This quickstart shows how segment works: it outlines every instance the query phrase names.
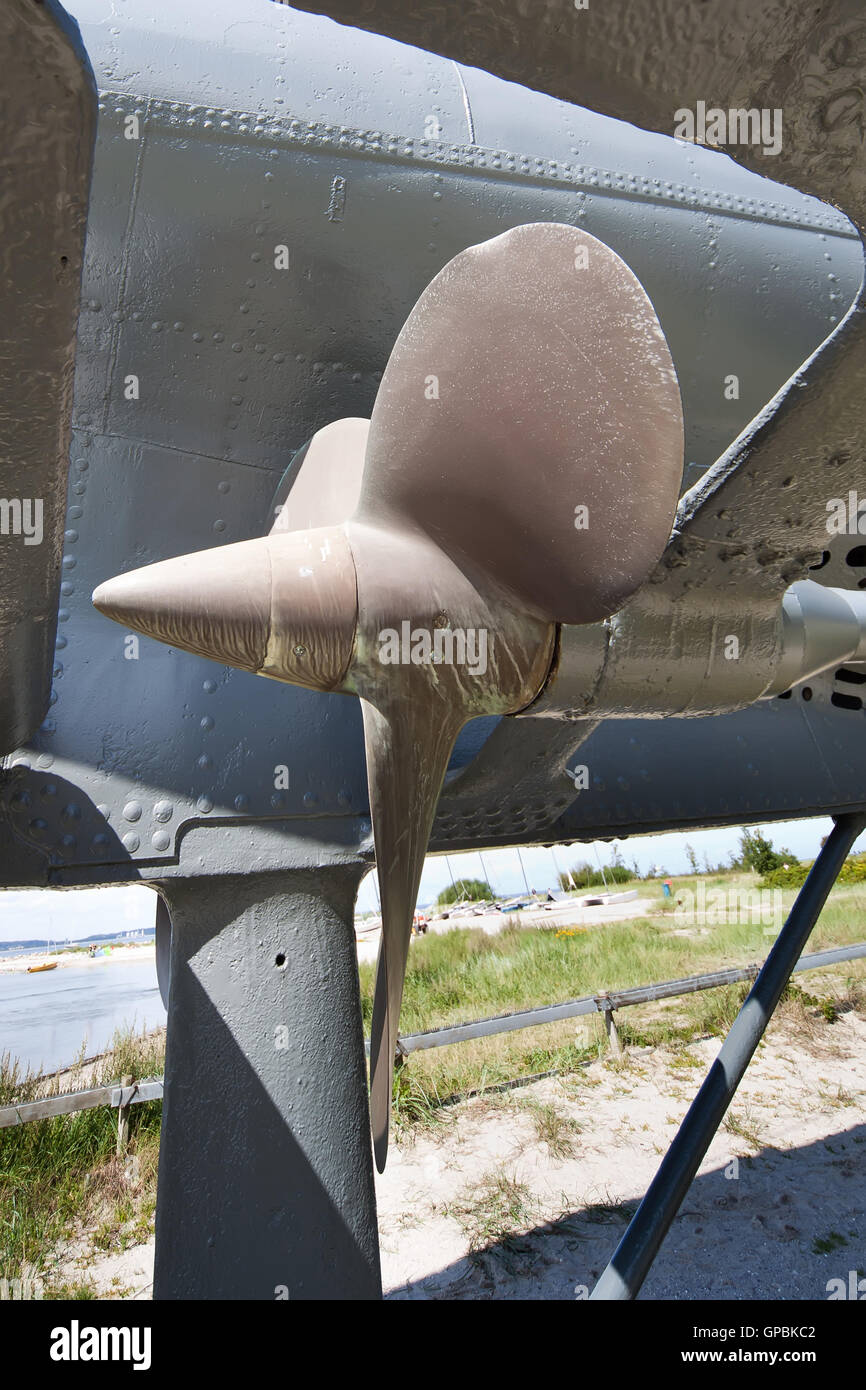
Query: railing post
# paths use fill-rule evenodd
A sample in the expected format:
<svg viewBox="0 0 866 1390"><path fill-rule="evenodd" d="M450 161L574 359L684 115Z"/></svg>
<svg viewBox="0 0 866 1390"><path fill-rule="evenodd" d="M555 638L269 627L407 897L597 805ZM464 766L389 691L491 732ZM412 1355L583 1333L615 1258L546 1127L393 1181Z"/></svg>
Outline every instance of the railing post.
<svg viewBox="0 0 866 1390"><path fill-rule="evenodd" d="M623 1054L623 1048L614 1017L613 1007L610 1001L608 993L604 990L596 998L598 1008L603 1013L605 1029L612 1055L620 1058Z"/></svg>
<svg viewBox="0 0 866 1390"><path fill-rule="evenodd" d="M129 1136L129 1115L132 1093L125 1097L125 1092L132 1086L133 1080L132 1075L123 1075L120 1080L121 1092L118 1110L117 1140L116 1147L116 1156L119 1160L125 1157Z"/></svg>

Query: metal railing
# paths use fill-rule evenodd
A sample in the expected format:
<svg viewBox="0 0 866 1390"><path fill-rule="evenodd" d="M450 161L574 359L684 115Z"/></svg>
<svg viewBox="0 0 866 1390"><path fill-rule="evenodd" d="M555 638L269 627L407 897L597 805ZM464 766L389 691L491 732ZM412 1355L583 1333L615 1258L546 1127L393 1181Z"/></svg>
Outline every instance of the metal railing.
<svg viewBox="0 0 866 1390"><path fill-rule="evenodd" d="M564 1002L402 1036L398 1039L398 1051L404 1054L561 1021L587 1014L602 1013L613 1051L620 1051L613 1013L620 1009L755 979L761 967L754 963L744 967L727 969L639 987L605 991ZM152 1078L124 1085L115 1084L0 1108L0 1128L104 1106L119 1109L119 1134L131 1105L163 1099L163 1078ZM795 972L817 969L866 956L866 942L802 956L794 967Z"/></svg>
<svg viewBox="0 0 866 1390"><path fill-rule="evenodd" d="M126 1110L132 1105L163 1098L163 1078L153 1078L123 1085L117 1084L48 1097L44 1099L0 1108L0 1128L13 1126L52 1117L105 1106Z"/></svg>
<svg viewBox="0 0 866 1390"><path fill-rule="evenodd" d="M602 1013L613 1045L618 1045L612 1014L618 1009L755 979L761 967L757 962L741 968L733 968L651 985L603 992L560 1003L399 1037L398 1048L403 1054L560 1021L597 1012ZM794 968L795 972L819 968L847 960L866 957L866 943L858 943L850 947L836 948L802 956Z"/></svg>

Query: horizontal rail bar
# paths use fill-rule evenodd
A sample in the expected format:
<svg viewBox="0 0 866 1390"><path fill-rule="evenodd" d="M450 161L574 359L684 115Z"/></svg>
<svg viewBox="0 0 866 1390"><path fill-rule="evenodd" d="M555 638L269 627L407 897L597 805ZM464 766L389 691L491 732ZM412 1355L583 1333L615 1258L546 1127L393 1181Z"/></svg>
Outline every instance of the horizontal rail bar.
<svg viewBox="0 0 866 1390"><path fill-rule="evenodd" d="M37 1101L0 1108L0 1128L15 1126L33 1121L105 1106L117 1108L121 1105L136 1104L163 1098L163 1079L150 1079L125 1088L113 1085L50 1097Z"/></svg>
<svg viewBox="0 0 866 1390"><path fill-rule="evenodd" d="M866 957L866 943L859 943L850 947L830 949L801 957L793 969L793 973L807 969L818 968L828 965L852 959Z"/></svg>
<svg viewBox="0 0 866 1390"><path fill-rule="evenodd" d="M454 1043L560 1021L569 1018L597 1012L599 1007L595 996L588 996L555 1005L551 1005L404 1036L399 1037L399 1046L405 1053L447 1045Z"/></svg>
<svg viewBox="0 0 866 1390"><path fill-rule="evenodd" d="M741 968L734 968L641 987L605 992L556 1004L399 1037L399 1048L407 1053L541 1025L596 1012L608 1011L754 979L761 968L757 963ZM795 967L796 971L810 970L850 959L866 957L866 942L847 947L837 948L801 957Z"/></svg>
<svg viewBox="0 0 866 1390"><path fill-rule="evenodd" d="M604 1012L727 985L755 978L760 968L757 964L724 970L652 985L595 994L560 1003L399 1037L399 1048L404 1054L551 1023L598 1012ZM0 1108L0 1129L37 1120L99 1107L136 1104L163 1098L163 1078L153 1078L125 1088L112 1085ZM848 960L866 957L866 942L848 947L834 948L801 957L794 969L800 971L820 968ZM364 1046L369 1054L369 1040Z"/></svg>

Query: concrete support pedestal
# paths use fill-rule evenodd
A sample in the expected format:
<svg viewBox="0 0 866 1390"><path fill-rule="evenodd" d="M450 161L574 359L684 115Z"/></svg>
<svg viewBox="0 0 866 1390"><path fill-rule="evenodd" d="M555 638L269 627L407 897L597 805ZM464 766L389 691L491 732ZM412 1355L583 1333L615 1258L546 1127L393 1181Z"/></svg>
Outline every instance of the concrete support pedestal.
<svg viewBox="0 0 866 1390"><path fill-rule="evenodd" d="M373 1299L381 1296L373 1170L353 920L356 869L333 869L169 880L159 886L170 908L172 927L165 1098L158 1189L154 1296L161 1299Z"/></svg>

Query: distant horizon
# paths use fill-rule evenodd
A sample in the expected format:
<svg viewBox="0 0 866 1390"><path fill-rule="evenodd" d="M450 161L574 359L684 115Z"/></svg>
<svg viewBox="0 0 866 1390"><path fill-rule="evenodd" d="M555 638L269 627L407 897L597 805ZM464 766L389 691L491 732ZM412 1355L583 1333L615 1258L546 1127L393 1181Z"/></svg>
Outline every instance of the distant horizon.
<svg viewBox="0 0 866 1390"><path fill-rule="evenodd" d="M51 941L68 939L71 945L96 937L114 935L154 927L157 898L156 891L139 884L100 888L89 888L71 891L30 889L0 891L0 945L22 940Z"/></svg>
<svg viewBox="0 0 866 1390"><path fill-rule="evenodd" d="M53 948L58 951L68 948L76 948L86 945L118 941L143 935L155 936L155 927L145 927L125 928L120 931L96 934L76 938L60 935L51 935L47 937L22 938L0 941L0 952L7 957L17 951L24 954L41 947Z"/></svg>

